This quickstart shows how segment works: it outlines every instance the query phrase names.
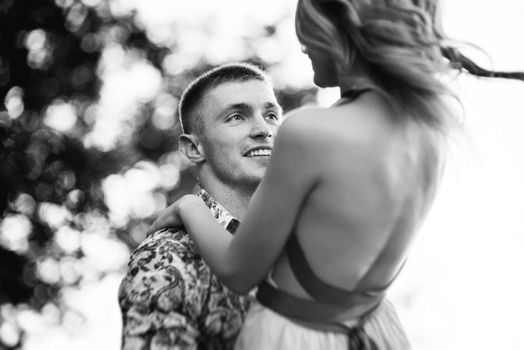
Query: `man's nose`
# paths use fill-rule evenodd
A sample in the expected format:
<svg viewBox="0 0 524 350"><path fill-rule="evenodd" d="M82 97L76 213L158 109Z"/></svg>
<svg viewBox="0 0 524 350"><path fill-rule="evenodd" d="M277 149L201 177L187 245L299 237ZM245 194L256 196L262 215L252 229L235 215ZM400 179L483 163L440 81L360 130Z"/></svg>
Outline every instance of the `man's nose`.
<svg viewBox="0 0 524 350"><path fill-rule="evenodd" d="M272 130L268 124L266 119L262 116L258 116L254 118L253 117L253 122L251 132L251 137L256 138L268 138L273 136Z"/></svg>

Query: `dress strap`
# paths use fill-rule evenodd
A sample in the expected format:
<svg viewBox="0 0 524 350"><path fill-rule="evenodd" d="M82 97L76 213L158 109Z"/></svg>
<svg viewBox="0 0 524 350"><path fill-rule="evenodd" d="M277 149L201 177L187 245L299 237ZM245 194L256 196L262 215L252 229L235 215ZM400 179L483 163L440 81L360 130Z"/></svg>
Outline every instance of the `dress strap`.
<svg viewBox="0 0 524 350"><path fill-rule="evenodd" d="M338 308L354 304L358 294L331 285L320 279L312 269L306 258L302 248L294 232L289 237L285 250L293 273L302 287L316 300L326 303L337 305Z"/></svg>
<svg viewBox="0 0 524 350"><path fill-rule="evenodd" d="M357 311L352 315L347 315L347 309L342 309L331 304L327 304L312 300L299 298L275 287L266 281L263 281L258 287L256 297L259 302L264 306L287 318L291 321L305 327L319 331L343 333L347 335L348 339L348 349L353 350L379 350L376 344L373 340L364 330L364 324L368 317L378 308L383 299L380 299L365 312ZM348 325L336 319L344 311L344 316L356 321L354 324ZM362 305L360 300L356 300L353 306Z"/></svg>
<svg viewBox="0 0 524 350"><path fill-rule="evenodd" d="M373 311L382 301L383 297L371 298L365 295L355 295L352 304L345 307L315 300L299 298L283 290L277 288L264 280L258 287L256 297L258 301L265 306L289 318L308 323L338 324L341 318L348 319L358 319ZM362 307L367 305L366 312L362 312ZM355 311L351 312L352 308Z"/></svg>
<svg viewBox="0 0 524 350"><path fill-rule="evenodd" d="M373 90L372 88L363 88L359 89L350 89L345 91L341 93L341 99L340 99L336 102L334 106L337 106L352 102L362 95L364 93Z"/></svg>
<svg viewBox="0 0 524 350"><path fill-rule="evenodd" d="M384 285L377 287L370 287L372 276L377 266L383 264L386 257L385 248L379 253L376 259L365 274L352 291L345 290L329 284L318 277L318 276L312 269L307 259L295 233L291 233L285 247L285 251L292 271L297 280L307 293L317 300L325 303L338 305L340 307L350 306L354 304L354 300L360 296L365 296L371 298L375 298L380 297L396 278L402 269L406 260L404 260L401 266L390 281Z"/></svg>
<svg viewBox="0 0 524 350"><path fill-rule="evenodd" d="M350 89L345 91L341 93L341 97L346 98L351 101L352 101L356 99L361 95L366 92L373 90L372 88L361 88L359 89Z"/></svg>

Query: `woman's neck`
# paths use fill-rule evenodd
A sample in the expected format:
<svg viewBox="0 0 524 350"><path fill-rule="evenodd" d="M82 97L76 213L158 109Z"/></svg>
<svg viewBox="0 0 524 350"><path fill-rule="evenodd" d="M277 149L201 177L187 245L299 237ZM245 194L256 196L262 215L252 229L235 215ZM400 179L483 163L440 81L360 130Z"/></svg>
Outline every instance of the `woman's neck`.
<svg viewBox="0 0 524 350"><path fill-rule="evenodd" d="M337 66L338 78L338 85L340 92L341 98L347 91L357 91L372 88L376 86L368 73L368 69L362 64L358 64L356 61L352 66L351 70L348 71Z"/></svg>

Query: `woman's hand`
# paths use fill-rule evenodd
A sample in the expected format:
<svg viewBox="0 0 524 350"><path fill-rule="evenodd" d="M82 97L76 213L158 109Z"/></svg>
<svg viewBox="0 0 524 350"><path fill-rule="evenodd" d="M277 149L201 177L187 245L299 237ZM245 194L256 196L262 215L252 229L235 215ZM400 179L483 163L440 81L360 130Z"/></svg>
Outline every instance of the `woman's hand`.
<svg viewBox="0 0 524 350"><path fill-rule="evenodd" d="M160 212L157 218L149 228L147 231L146 236L156 231L170 227L183 226L183 221L180 212L181 208L187 209L191 209L191 205L199 204L203 204L203 202L198 196L190 194L191 195L183 195L180 199L176 201Z"/></svg>

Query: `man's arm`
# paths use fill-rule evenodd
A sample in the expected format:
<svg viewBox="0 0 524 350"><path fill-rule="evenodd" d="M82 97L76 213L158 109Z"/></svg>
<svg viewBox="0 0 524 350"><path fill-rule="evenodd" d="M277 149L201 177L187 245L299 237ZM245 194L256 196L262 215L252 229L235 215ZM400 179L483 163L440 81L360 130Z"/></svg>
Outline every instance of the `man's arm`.
<svg viewBox="0 0 524 350"><path fill-rule="evenodd" d="M132 255L128 267L127 273L121 284L119 292L119 301L123 318L122 341L122 349L129 350L167 348L196 349L199 333L196 319L202 295L193 269L186 268L192 261L191 254L187 255L188 246L186 234L178 240L175 234L165 231L147 238Z"/></svg>

